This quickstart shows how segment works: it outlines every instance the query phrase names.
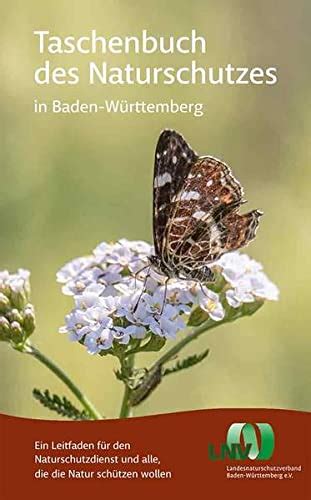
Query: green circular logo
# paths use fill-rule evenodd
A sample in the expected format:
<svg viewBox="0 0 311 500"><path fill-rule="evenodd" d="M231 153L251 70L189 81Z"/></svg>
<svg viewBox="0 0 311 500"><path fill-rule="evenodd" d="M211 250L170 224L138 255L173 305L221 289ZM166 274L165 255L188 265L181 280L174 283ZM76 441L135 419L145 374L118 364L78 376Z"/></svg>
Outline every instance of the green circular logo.
<svg viewBox="0 0 311 500"><path fill-rule="evenodd" d="M258 423L254 424L246 423L233 423L228 430L227 435L227 445L230 447L237 443L241 443L241 436L243 436L245 446L250 445L250 449L247 457L252 460L266 460L270 459L273 453L275 444L275 438L273 429L271 425L267 423ZM260 435L260 443L259 445L256 430L256 426Z"/></svg>

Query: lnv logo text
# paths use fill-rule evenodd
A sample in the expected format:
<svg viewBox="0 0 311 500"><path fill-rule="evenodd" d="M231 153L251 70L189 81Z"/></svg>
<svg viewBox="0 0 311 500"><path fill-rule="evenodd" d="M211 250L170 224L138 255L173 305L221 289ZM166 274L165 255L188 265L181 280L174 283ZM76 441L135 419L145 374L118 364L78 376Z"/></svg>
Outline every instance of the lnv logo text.
<svg viewBox="0 0 311 500"><path fill-rule="evenodd" d="M275 445L275 437L273 429L271 425L267 423L257 423L253 424L249 423L233 423L229 428L227 433L226 442L221 444L217 447L211 443L208 446L208 456L211 461L230 459L231 460L244 460L248 459L253 460L267 460L271 458L273 454Z"/></svg>

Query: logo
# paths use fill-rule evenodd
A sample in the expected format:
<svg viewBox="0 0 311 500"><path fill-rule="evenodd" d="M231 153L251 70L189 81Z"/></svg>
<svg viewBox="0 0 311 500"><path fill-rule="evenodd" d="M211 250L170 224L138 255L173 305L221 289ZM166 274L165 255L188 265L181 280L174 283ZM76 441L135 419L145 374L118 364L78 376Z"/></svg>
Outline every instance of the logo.
<svg viewBox="0 0 311 500"><path fill-rule="evenodd" d="M275 444L275 437L273 429L271 425L267 423L257 423L253 424L249 423L233 423L229 428L227 432L226 442L220 445L217 451L213 443L208 444L208 456L211 461L230 459L231 460L244 460L248 459L253 460L269 460L273 455Z"/></svg>

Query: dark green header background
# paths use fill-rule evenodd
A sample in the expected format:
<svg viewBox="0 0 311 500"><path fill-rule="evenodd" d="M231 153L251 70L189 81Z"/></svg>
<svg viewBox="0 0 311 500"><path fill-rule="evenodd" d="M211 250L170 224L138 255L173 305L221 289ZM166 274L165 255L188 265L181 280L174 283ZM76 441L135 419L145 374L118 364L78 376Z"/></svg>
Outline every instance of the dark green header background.
<svg viewBox="0 0 311 500"><path fill-rule="evenodd" d="M55 271L71 258L88 253L100 241L122 238L151 240L152 169L155 144L161 129L168 127L179 129L199 153L212 155L226 160L245 187L249 209L260 207L265 213L255 242L246 251L261 262L269 276L281 289L280 303L267 303L256 316L226 326L198 342L194 348L211 347L211 354L206 363L189 372L170 378L139 411L143 414L214 407L268 407L310 410L310 335L309 331L311 239L308 220L310 215L310 147L311 125L310 102L310 4L308 0L216 1L101 1L12 1L1 4L0 27L0 128L0 269L26 267L32 271L33 300L37 310L38 328L34 338L37 344L69 372L84 390L104 408L107 415L113 418L121 396L119 386L113 374L115 360L91 357L78 345L71 343L57 332L71 306L71 300L63 296L55 280ZM207 55L139 55L68 55L49 57L57 65L85 66L89 60L105 60L112 65L187 66L194 57L200 65L219 67L230 63L235 66L277 66L279 82L273 86L209 86L90 86L84 81L73 87L56 86L38 87L33 82L33 70L44 62L32 30L45 29L60 35L82 35L94 28L105 36L139 34L143 28L154 34L182 36L193 28L207 38ZM48 418L50 414L30 399L32 388L36 386L63 393L63 387L32 360L0 345L1 386L0 412L24 416ZM31 109L34 98L41 100L63 99L93 102L111 98L163 102L172 98L179 102L203 102L207 113L201 118L185 115L35 115ZM146 355L147 364L153 355Z"/></svg>

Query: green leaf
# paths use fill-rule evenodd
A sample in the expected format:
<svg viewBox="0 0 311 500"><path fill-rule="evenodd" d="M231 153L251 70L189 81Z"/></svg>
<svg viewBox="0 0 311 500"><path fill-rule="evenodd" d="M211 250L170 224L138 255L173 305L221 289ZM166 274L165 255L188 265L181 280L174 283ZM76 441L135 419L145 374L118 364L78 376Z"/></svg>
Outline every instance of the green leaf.
<svg viewBox="0 0 311 500"><path fill-rule="evenodd" d="M162 376L165 376L191 367L199 363L207 357L209 353L209 349L208 349L203 352L197 355L193 355L188 357L183 360L179 361L172 367L167 368L163 371Z"/></svg>
<svg viewBox="0 0 311 500"><path fill-rule="evenodd" d="M98 356L104 357L110 354L110 355L114 355L114 353L112 349L107 349L109 350L100 350L98 354L100 355Z"/></svg>
<svg viewBox="0 0 311 500"><path fill-rule="evenodd" d="M260 309L264 303L264 300L256 300L255 302L243 304L242 308L242 312L244 316L249 316L253 315L256 311Z"/></svg>
<svg viewBox="0 0 311 500"><path fill-rule="evenodd" d="M98 352L99 356L104 357L108 355L110 355L118 357L118 358L123 357L125 352L127 348L127 346L119 343L118 342L114 342L112 347L108 349L105 350L103 349Z"/></svg>
<svg viewBox="0 0 311 500"><path fill-rule="evenodd" d="M65 396L61 397L55 394L51 395L48 389L43 392L35 388L33 391L33 395L36 400L40 402L43 406L57 413L62 416L69 418L73 420L90 420L91 418L85 410L79 411Z"/></svg>
<svg viewBox="0 0 311 500"><path fill-rule="evenodd" d="M166 339L157 335L152 334L149 340L146 344L142 345L140 345L136 352L156 352L160 350L165 344L166 343ZM131 351L132 354L135 351Z"/></svg>
<svg viewBox="0 0 311 500"><path fill-rule="evenodd" d="M247 303L242 304L239 308L235 308L228 306L226 308L225 321L223 322L231 322L243 317L252 316L255 312L261 308L265 301L261 300L256 300L255 302Z"/></svg>
<svg viewBox="0 0 311 500"><path fill-rule="evenodd" d="M191 314L188 321L188 326L199 326L205 322L209 319L209 317L208 313L204 311L199 307L197 307Z"/></svg>

